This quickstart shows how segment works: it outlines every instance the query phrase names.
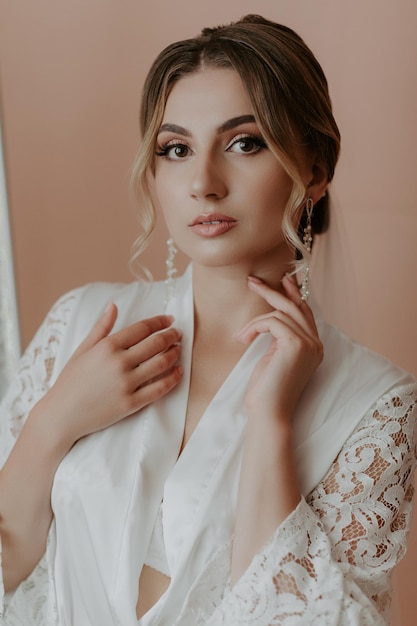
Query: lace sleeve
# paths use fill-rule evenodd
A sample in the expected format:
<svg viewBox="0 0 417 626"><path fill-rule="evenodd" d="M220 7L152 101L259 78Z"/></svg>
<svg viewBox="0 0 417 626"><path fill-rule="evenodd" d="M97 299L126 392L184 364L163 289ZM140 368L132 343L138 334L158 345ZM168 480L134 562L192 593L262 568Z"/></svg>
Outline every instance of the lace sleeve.
<svg viewBox="0 0 417 626"><path fill-rule="evenodd" d="M55 376L54 366L59 349L77 300L77 290L69 293L62 297L52 308L22 357L18 366L17 372L0 404L0 467L2 467L19 435L25 421L32 408L49 389ZM3 614L4 592L1 570L0 568L0 620ZM9 593L6 602L11 598Z"/></svg>
<svg viewBox="0 0 417 626"><path fill-rule="evenodd" d="M389 392L373 406L347 441L325 478L281 525L263 551L254 558L249 568L233 588L219 591L220 578L224 577L229 565L230 547L219 551L191 593L181 626L195 624L211 626L292 626L308 624L320 626L386 626L389 622L390 596L391 589L390 576L393 568L404 555L411 514L413 487L412 480L416 457L414 431L417 393L413 384Z"/></svg>
<svg viewBox="0 0 417 626"><path fill-rule="evenodd" d="M12 381L0 405L0 466L3 466L12 448L31 409L50 388L53 375L56 356L77 298L76 291L72 291L59 299L49 312L24 354L20 360L16 375Z"/></svg>

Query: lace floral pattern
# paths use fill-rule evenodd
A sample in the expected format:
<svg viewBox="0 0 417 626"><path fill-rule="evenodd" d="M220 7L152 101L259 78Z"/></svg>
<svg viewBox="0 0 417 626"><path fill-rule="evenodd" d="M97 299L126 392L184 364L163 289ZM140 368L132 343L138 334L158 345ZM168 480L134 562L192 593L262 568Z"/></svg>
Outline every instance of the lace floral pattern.
<svg viewBox="0 0 417 626"><path fill-rule="evenodd" d="M53 307L20 360L18 371L0 406L0 464L2 467L19 434L30 411L50 387L56 356L77 300L77 292L71 292L62 297ZM51 602L51 592L48 573L49 568L45 555L31 574L18 588L13 594L6 594L0 608L0 620L8 626L30 626L34 625L51 626L57 623L57 619L55 603Z"/></svg>
<svg viewBox="0 0 417 626"><path fill-rule="evenodd" d="M314 626L347 625L352 626L385 625L389 622L390 576L392 569L404 554L411 512L412 479L416 456L414 432L416 395L415 387L411 385L387 393L368 412L344 446L327 475L277 530L264 550L254 558L249 568L231 590L229 582L231 543L219 548L191 589L182 612L175 623L179 626L293 626L303 624ZM4 463L31 408L50 387L56 357L70 319L77 307L77 292L72 292L60 300L51 311L21 361L19 373L0 406L0 464ZM52 569L45 556L32 573L5 601L1 622L10 626L58 626ZM49 539L52 551L55 539L52 531Z"/></svg>
<svg viewBox="0 0 417 626"><path fill-rule="evenodd" d="M50 387L50 382L58 349L76 300L75 292L72 292L61 298L51 310L22 357L20 361L18 371L2 401L0 408L0 457L0 465L3 465L24 423L29 412ZM3 416L8 416L6 420Z"/></svg>
<svg viewBox="0 0 417 626"><path fill-rule="evenodd" d="M325 478L277 530L273 538L233 588L226 591L219 602L219 573L225 583L225 560L231 556L224 551L217 554L190 594L188 604L177 624L184 626L198 625L217 626L292 626L304 624L320 625L375 626L389 624L390 588L390 573L405 552L406 540L410 520L413 489L412 479L416 456L414 432L416 395L415 387L410 385L387 394L369 411L345 445Z"/></svg>

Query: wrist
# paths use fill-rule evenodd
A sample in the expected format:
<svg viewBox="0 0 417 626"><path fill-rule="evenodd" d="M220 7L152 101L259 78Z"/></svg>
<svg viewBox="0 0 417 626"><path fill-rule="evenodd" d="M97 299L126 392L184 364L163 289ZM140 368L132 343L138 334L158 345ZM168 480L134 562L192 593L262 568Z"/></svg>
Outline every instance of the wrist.
<svg viewBox="0 0 417 626"><path fill-rule="evenodd" d="M292 422L286 415L266 414L256 416L252 416L247 422L245 441L245 447L247 458L251 460L255 465L264 464L268 465L271 471L275 471L284 459L292 459L294 453L293 432Z"/></svg>
<svg viewBox="0 0 417 626"><path fill-rule="evenodd" d="M248 428L253 428L257 430L264 428L273 429L279 435L283 437L289 437L293 431L292 423L293 419L293 412L282 407L272 409L259 406L255 411L247 411L247 418Z"/></svg>
<svg viewBox="0 0 417 626"><path fill-rule="evenodd" d="M59 418L47 394L33 408L28 417L24 428L28 433L33 441L48 457L55 457L60 461L66 455L77 439L74 434L63 428L62 422Z"/></svg>

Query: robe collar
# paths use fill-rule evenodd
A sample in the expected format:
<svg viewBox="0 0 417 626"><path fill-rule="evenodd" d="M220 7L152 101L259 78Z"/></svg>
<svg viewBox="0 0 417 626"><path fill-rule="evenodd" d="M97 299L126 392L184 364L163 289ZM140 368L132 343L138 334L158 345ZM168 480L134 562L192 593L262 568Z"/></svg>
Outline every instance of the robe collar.
<svg viewBox="0 0 417 626"><path fill-rule="evenodd" d="M80 440L63 460L56 474L52 495L56 545L52 556L59 613L62 625L136 626L135 611L139 578L160 502L164 502L164 534L172 579L170 588L154 608L157 624L169 626L180 611L188 592L215 550L229 541L232 536L245 428L244 395L252 370L269 345L269 335L259 336L246 351L208 407L179 458L183 434L190 378L193 332L192 266L176 282L175 297L168 303L167 312L175 317L175 325L183 330L182 360L184 375L178 387L166 397L112 427ZM307 495L326 474L347 438L376 399L394 385L409 382L410 377L387 361L353 342L324 322L313 302L315 317L326 355L303 393L294 416L295 457L303 495ZM164 285L155 283L148 297L146 315L160 313L164 295ZM122 326L135 321L124 310L122 300L118 303ZM132 310L137 314L138 301Z"/></svg>

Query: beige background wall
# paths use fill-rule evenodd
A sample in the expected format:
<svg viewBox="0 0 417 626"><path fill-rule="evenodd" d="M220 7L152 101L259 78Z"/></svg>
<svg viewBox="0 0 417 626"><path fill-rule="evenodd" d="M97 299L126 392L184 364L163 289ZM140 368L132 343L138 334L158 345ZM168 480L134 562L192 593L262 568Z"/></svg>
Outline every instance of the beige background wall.
<svg viewBox="0 0 417 626"><path fill-rule="evenodd" d="M74 0L67 2L52 0L0 0L0 68L2 111L22 338L25 346L54 300L63 292L91 280L131 281L128 266L130 247L138 230L128 192L129 169L138 143L137 113L140 90L148 66L163 46L179 38L196 34L202 26L228 21L252 11L294 27L314 50L328 75L336 117L342 133L343 151L333 188L334 208L331 235L320 243L315 268L316 291L327 317L364 343L417 374L417 334L414 327L417 310L416 270L417 126L415 119L417 107L417 3L413 0L215 0L201 4L192 0L158 0L151 2L136 0ZM399 572L398 590L403 626L414 625L417 606L414 584L417 555L417 528L407 557ZM162 228L145 258L157 278L164 274L165 236Z"/></svg>

